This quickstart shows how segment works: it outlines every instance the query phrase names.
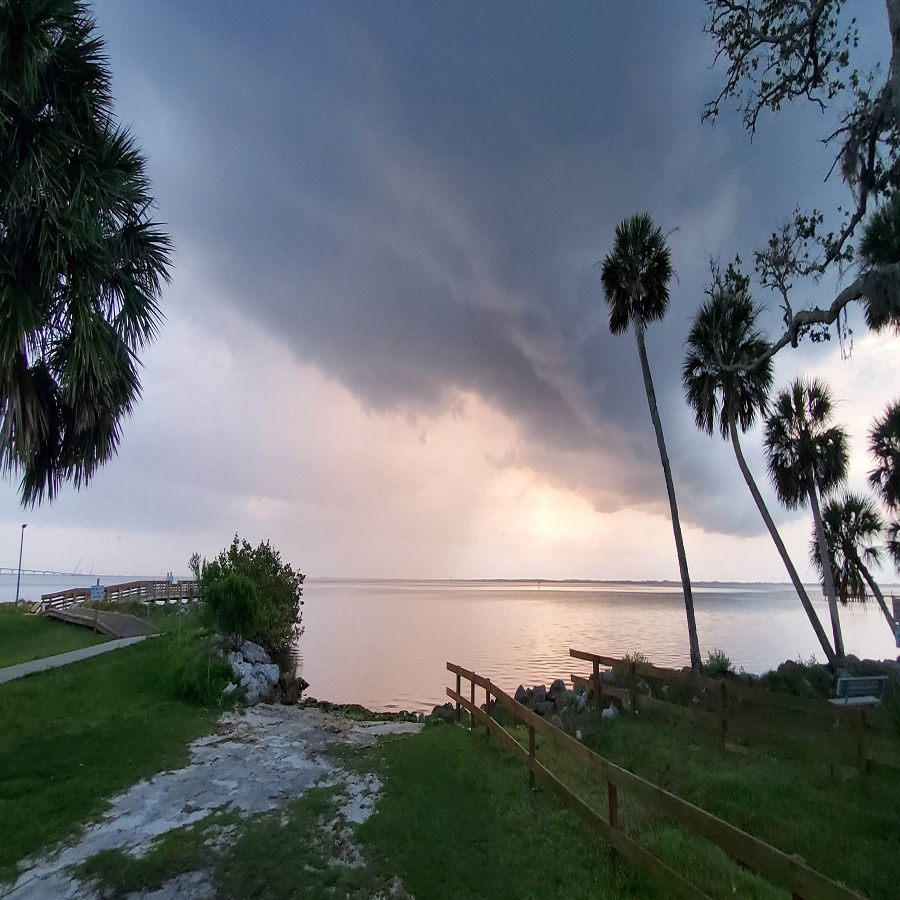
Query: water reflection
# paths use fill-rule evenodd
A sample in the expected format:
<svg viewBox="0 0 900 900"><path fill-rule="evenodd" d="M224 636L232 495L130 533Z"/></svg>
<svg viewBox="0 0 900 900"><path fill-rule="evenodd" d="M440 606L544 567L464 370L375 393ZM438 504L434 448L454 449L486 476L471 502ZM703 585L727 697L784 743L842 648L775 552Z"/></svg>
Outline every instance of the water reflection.
<svg viewBox="0 0 900 900"><path fill-rule="evenodd" d="M444 664L452 660L491 677L499 685L514 689L520 682L539 683L583 669L567 655L570 646L616 655L639 650L660 665L681 666L687 663L687 642L683 601L679 588L671 584L506 582L372 582L307 580L303 622L307 629L299 644L297 670L310 684L309 694L336 702L357 702L374 709L428 709L444 700L449 679ZM763 671L783 660L822 656L811 628L792 589L779 585L697 585L694 602L702 653L718 647L748 671ZM862 657L893 658L897 653L893 637L875 603L841 608L846 651ZM824 599L814 601L823 623L830 632Z"/></svg>

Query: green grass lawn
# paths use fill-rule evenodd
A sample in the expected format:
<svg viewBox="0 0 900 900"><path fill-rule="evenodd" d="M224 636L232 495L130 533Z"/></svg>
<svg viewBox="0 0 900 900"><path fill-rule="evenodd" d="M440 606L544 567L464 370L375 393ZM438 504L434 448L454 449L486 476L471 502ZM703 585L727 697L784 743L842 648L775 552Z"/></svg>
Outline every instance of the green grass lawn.
<svg viewBox="0 0 900 900"><path fill-rule="evenodd" d="M169 637L159 637L97 657L0 685L0 881L12 876L16 861L74 833L81 825L102 811L108 798L142 778L186 761L188 742L211 729L217 713L175 700L164 668Z"/></svg>
<svg viewBox="0 0 900 900"><path fill-rule="evenodd" d="M587 743L600 754L790 854L800 854L812 868L872 898L895 897L900 878L900 773L884 770L873 772L864 781L853 768L836 767L813 758L790 760L755 751L718 753L713 739L687 724L660 713L643 713L636 718L625 715L585 728ZM675 867L680 852L676 846L666 846L672 836L658 835L659 824L635 802L620 801L620 812L649 846L661 840L661 855ZM559 757L552 748L539 742L539 754L552 761ZM689 855L681 864L694 872L697 858ZM579 769L571 769L571 781L579 782Z"/></svg>
<svg viewBox="0 0 900 900"><path fill-rule="evenodd" d="M25 613L24 607L5 604L0 607L0 668L83 648L104 642L107 638L87 628Z"/></svg>
<svg viewBox="0 0 900 900"><path fill-rule="evenodd" d="M82 866L82 876L99 879L114 897L139 889L155 889L179 873L202 870L209 872L218 898L306 898L312 900L330 898L415 897L419 900L456 900L460 898L594 898L598 900L659 897L640 875L625 868L615 876L603 843L549 795L530 789L526 772L485 735L438 724L416 736L387 739L374 748L339 748L336 752L346 767L377 773L384 784L376 813L354 831L353 841L362 853L363 866L335 864L349 853L338 812L339 788L316 788L283 809L244 821L235 829L234 817L216 817L159 839L149 852L137 859L114 850L99 854ZM212 849L223 826L230 826L229 837L219 851Z"/></svg>

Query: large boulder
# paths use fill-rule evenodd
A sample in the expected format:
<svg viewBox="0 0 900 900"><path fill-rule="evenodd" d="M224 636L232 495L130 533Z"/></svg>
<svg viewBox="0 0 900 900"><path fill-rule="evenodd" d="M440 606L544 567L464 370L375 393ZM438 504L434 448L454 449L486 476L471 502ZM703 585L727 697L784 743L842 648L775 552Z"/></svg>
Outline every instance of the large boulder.
<svg viewBox="0 0 900 900"><path fill-rule="evenodd" d="M250 641L245 640L242 645L240 652L246 662L253 664L257 664L268 665L272 663L271 657L263 647Z"/></svg>
<svg viewBox="0 0 900 900"><path fill-rule="evenodd" d="M516 690L514 695L514 699L518 702L524 705L527 704L528 696L528 692L523 685L520 684Z"/></svg>
<svg viewBox="0 0 900 900"><path fill-rule="evenodd" d="M556 679L552 683L547 695L549 700L554 701L559 697L567 695L567 686L564 680L560 679Z"/></svg>
<svg viewBox="0 0 900 900"><path fill-rule="evenodd" d="M543 703L547 698L547 693L545 685L537 685L532 690L532 698L536 709L539 703Z"/></svg>

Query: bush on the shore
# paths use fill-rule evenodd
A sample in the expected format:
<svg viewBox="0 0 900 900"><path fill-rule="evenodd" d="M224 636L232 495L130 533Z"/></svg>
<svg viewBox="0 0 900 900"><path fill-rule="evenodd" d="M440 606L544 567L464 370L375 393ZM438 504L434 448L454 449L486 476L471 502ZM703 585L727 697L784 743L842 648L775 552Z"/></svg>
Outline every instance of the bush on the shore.
<svg viewBox="0 0 900 900"><path fill-rule="evenodd" d="M257 629L260 606L256 584L246 576L232 572L210 583L204 593L204 601L216 623L226 635L234 635L251 636Z"/></svg>
<svg viewBox="0 0 900 900"><path fill-rule="evenodd" d="M188 631L173 640L167 651L166 667L174 695L181 700L201 706L212 706L221 702L223 689L231 679L231 670L228 664L217 652L216 642L211 636L201 631Z"/></svg>
<svg viewBox="0 0 900 900"><path fill-rule="evenodd" d="M232 544L211 561L204 560L200 566L200 589L205 602L212 585L229 575L238 575L253 582L257 592L257 602L252 625L241 636L261 645L272 655L290 647L302 633L302 586L305 576L293 570L290 565L282 561L280 555L267 541L254 548L235 534Z"/></svg>
<svg viewBox="0 0 900 900"><path fill-rule="evenodd" d="M734 674L734 670L732 662L722 649L714 649L708 653L707 660L703 667L704 674L712 678L720 678Z"/></svg>

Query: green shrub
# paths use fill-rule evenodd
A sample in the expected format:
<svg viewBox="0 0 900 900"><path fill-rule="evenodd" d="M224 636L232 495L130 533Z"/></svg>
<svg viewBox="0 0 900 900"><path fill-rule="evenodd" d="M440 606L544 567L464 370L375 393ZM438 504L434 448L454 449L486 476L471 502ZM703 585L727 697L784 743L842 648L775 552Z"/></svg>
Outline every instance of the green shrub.
<svg viewBox="0 0 900 900"><path fill-rule="evenodd" d="M166 656L166 667L174 695L179 699L202 706L212 706L221 702L222 690L232 678L230 666L222 657L217 655L214 643L209 636L197 631L185 633L181 638L173 639Z"/></svg>
<svg viewBox="0 0 900 900"><path fill-rule="evenodd" d="M257 585L247 576L232 572L211 583L204 591L204 601L214 620L225 634L247 636L256 633L260 610Z"/></svg>
<svg viewBox="0 0 900 900"><path fill-rule="evenodd" d="M708 653L707 660L703 667L704 674L712 678L720 678L734 674L734 670L732 662L722 649L715 649Z"/></svg>
<svg viewBox="0 0 900 900"><path fill-rule="evenodd" d="M212 584L229 574L241 575L251 580L256 585L258 605L252 629L241 636L262 645L272 654L289 648L302 633L302 586L305 576L293 570L289 564L282 562L280 555L267 541L254 548L235 534L232 544L211 561L202 560L200 586L204 597Z"/></svg>

